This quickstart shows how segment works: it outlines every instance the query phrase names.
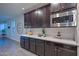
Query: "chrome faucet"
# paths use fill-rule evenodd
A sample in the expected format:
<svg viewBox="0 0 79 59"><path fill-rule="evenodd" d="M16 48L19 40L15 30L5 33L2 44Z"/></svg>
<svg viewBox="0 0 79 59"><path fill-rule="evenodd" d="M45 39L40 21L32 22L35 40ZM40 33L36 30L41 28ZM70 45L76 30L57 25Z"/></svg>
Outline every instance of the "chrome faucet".
<svg viewBox="0 0 79 59"><path fill-rule="evenodd" d="M43 28L42 31L43 36L46 37L45 28Z"/></svg>

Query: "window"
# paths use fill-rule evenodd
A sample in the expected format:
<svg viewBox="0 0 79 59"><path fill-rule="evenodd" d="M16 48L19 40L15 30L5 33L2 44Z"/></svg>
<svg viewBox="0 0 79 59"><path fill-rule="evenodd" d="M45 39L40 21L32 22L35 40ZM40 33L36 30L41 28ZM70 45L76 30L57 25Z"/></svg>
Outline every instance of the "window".
<svg viewBox="0 0 79 59"><path fill-rule="evenodd" d="M0 31L4 30L5 28L5 24L0 24Z"/></svg>

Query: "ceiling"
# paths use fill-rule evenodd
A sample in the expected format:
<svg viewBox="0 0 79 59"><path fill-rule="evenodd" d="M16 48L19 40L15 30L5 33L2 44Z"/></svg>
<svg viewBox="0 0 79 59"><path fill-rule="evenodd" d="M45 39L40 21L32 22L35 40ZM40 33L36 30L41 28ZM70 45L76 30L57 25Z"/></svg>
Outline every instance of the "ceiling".
<svg viewBox="0 0 79 59"><path fill-rule="evenodd" d="M16 16L21 14L25 12L22 8L24 8L26 10L38 4L36 3L0 3L0 21L4 21L4 20L12 17L16 17Z"/></svg>

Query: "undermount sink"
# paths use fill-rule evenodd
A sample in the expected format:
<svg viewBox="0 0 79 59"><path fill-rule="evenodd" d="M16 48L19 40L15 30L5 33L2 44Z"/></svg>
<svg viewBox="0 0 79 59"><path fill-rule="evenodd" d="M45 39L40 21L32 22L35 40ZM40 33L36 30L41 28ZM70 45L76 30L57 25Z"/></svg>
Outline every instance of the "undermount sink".
<svg viewBox="0 0 79 59"><path fill-rule="evenodd" d="M46 36L39 34L38 37L46 37Z"/></svg>
<svg viewBox="0 0 79 59"><path fill-rule="evenodd" d="M62 39L62 37L54 37L58 39Z"/></svg>
<svg viewBox="0 0 79 59"><path fill-rule="evenodd" d="M42 35L38 35L38 37L42 37Z"/></svg>

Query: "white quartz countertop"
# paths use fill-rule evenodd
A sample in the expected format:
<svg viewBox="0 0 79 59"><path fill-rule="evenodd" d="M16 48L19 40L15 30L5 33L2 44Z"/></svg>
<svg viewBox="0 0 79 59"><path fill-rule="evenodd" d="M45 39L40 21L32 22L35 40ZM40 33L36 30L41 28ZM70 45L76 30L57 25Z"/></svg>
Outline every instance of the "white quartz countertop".
<svg viewBox="0 0 79 59"><path fill-rule="evenodd" d="M20 35L23 36L33 38L44 40L53 42L65 44L76 46L79 46L79 44L76 43L76 41L65 39L60 39L52 37L39 37L36 35Z"/></svg>

